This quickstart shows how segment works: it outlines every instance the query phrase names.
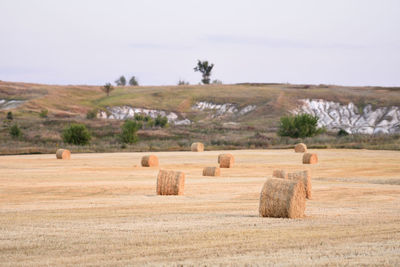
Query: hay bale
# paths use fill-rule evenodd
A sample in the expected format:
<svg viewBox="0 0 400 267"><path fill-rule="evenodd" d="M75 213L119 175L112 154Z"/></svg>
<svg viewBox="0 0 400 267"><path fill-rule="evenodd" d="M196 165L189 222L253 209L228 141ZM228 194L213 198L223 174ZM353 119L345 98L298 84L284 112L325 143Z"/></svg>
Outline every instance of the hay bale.
<svg viewBox="0 0 400 267"><path fill-rule="evenodd" d="M311 199L312 195L311 191L312 189L311 178L309 173L310 172L306 170L304 171L295 172L289 173L287 175L287 179L292 180L301 180L303 183L305 191L306 197L307 199Z"/></svg>
<svg viewBox="0 0 400 267"><path fill-rule="evenodd" d="M191 151L194 152L203 152L204 150L204 144L199 142L195 142L197 143L193 143L191 146Z"/></svg>
<svg viewBox="0 0 400 267"><path fill-rule="evenodd" d="M306 153L307 151L307 146L303 143L300 143L296 144L294 149L296 153Z"/></svg>
<svg viewBox="0 0 400 267"><path fill-rule="evenodd" d="M305 193L303 184L301 180L297 181L277 178L268 178L263 187L260 195L259 212L260 216L265 217L295 218L299 218L303 217L306 205Z"/></svg>
<svg viewBox="0 0 400 267"><path fill-rule="evenodd" d="M218 163L220 163L220 161L221 157L226 156L231 157L234 164L234 156L232 154L226 153L228 154L222 154L218 155Z"/></svg>
<svg viewBox="0 0 400 267"><path fill-rule="evenodd" d="M157 195L183 195L184 191L185 175L183 172L179 172L163 170L160 170L157 177L157 185L156 192L157 190Z"/></svg>
<svg viewBox="0 0 400 267"><path fill-rule="evenodd" d="M141 166L144 167L154 167L158 166L158 157L154 155L145 155L147 156L143 156L141 160Z"/></svg>
<svg viewBox="0 0 400 267"><path fill-rule="evenodd" d="M303 156L303 164L314 164L318 163L318 159L317 154L311 153L305 153Z"/></svg>
<svg viewBox="0 0 400 267"><path fill-rule="evenodd" d="M272 175L273 177L287 179L287 174L285 170L273 170L273 175Z"/></svg>
<svg viewBox="0 0 400 267"><path fill-rule="evenodd" d="M203 176L220 176L220 168L218 167L207 167L203 168Z"/></svg>
<svg viewBox="0 0 400 267"><path fill-rule="evenodd" d="M56 152L56 158L59 159L63 159L68 160L70 159L70 155L71 155L70 151L66 149L58 149Z"/></svg>
<svg viewBox="0 0 400 267"><path fill-rule="evenodd" d="M222 155L224 156L221 156L219 162L220 160L219 164L220 162L220 168L232 168L234 163L234 160L233 156L226 155Z"/></svg>

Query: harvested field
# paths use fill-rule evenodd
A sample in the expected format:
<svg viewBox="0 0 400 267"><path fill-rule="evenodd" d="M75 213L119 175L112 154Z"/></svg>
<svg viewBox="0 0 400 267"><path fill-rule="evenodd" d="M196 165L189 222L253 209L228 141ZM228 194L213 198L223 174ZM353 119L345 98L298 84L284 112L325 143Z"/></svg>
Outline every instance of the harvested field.
<svg viewBox="0 0 400 267"><path fill-rule="evenodd" d="M158 168L140 168L140 159L147 153L128 153L74 154L70 161L58 161L53 154L43 155L0 156L0 262L2 266L31 265L39 266L48 265L106 265L110 266L143 265L205 265L234 264L294 266L299 265L400 265L400 152L391 151L343 150L309 150L318 154L319 162L314 165L302 165L302 154L289 150L206 151L202 153L182 152L163 152L153 153L159 158L162 169L182 171L186 174L185 194L181 196L157 196L155 190L157 180ZM313 180L313 199L306 202L305 219L261 218L258 213L260 192L263 185L274 169L283 169L289 171L310 170ZM202 177L203 167L214 166L218 154L234 152L235 158L235 168L224 169L220 177Z"/></svg>

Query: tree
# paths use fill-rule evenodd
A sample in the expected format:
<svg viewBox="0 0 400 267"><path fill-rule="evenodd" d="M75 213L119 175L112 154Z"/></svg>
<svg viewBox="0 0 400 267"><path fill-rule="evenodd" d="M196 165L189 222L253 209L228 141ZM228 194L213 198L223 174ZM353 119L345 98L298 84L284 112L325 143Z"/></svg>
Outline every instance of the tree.
<svg viewBox="0 0 400 267"><path fill-rule="evenodd" d="M129 81L129 85L132 86L138 86L139 85L137 80L135 76L132 76L130 80Z"/></svg>
<svg viewBox="0 0 400 267"><path fill-rule="evenodd" d="M77 145L85 145L89 143L91 138L91 135L85 125L81 124L71 124L70 126L65 128L63 132L63 141L66 143Z"/></svg>
<svg viewBox="0 0 400 267"><path fill-rule="evenodd" d="M142 124L139 122L138 122L131 120L126 120L122 126L121 129L122 130L121 133L120 138L123 144L124 143L128 143L130 144L135 143L139 140L138 139L136 132L141 128L142 128Z"/></svg>
<svg viewBox="0 0 400 267"><path fill-rule="evenodd" d="M13 121L13 115L11 111L10 110L7 114L7 118L6 116L7 120L11 121L12 119Z"/></svg>
<svg viewBox="0 0 400 267"><path fill-rule="evenodd" d="M114 87L110 84L112 83L106 83L102 88L102 89L107 95L108 96L109 96L110 92L114 90Z"/></svg>
<svg viewBox="0 0 400 267"><path fill-rule="evenodd" d="M209 84L210 82L210 80L211 72L214 66L214 64L209 64L209 62L207 61L202 61L198 60L197 65L194 69L195 72L201 72L202 74L202 80L203 84Z"/></svg>
<svg viewBox="0 0 400 267"><path fill-rule="evenodd" d="M120 86L125 86L126 84L126 78L123 76L122 76L114 82L117 84L115 85Z"/></svg>
<svg viewBox="0 0 400 267"><path fill-rule="evenodd" d="M10 128L9 132L13 139L14 138L18 138L22 136L22 132L18 126L19 125L15 124Z"/></svg>
<svg viewBox="0 0 400 267"><path fill-rule="evenodd" d="M313 116L309 114L299 114L294 116L287 116L281 117L280 122L278 133L279 136L288 136L294 138L301 138L310 137L314 136L323 132L323 129L317 127L318 119L320 119L316 116Z"/></svg>

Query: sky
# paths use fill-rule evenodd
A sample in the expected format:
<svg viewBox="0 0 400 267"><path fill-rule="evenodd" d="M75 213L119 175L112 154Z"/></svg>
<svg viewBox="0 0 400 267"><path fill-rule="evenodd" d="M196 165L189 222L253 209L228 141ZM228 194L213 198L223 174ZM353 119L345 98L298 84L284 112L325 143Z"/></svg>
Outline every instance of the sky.
<svg viewBox="0 0 400 267"><path fill-rule="evenodd" d="M197 85L201 79L201 74L193 71L197 60L207 60L215 65L211 77L228 84L245 82L264 83L292 83L354 85L400 86L400 0L241 0L167 0L0 0L0 80L54 84L77 84L100 85L114 81L123 74L128 79L134 74L141 85L175 85L181 79Z"/></svg>

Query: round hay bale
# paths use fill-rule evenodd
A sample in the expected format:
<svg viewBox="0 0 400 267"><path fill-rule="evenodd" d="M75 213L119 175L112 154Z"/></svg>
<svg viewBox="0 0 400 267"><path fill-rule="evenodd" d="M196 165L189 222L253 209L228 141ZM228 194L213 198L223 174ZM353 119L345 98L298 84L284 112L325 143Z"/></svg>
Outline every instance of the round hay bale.
<svg viewBox="0 0 400 267"><path fill-rule="evenodd" d="M294 149L296 153L306 153L307 151L307 146L303 143L300 143L296 144Z"/></svg>
<svg viewBox="0 0 400 267"><path fill-rule="evenodd" d="M268 178L263 187L260 195L259 212L260 216L265 217L295 218L299 218L303 217L306 205L304 187L301 180L297 181L277 178Z"/></svg>
<svg viewBox="0 0 400 267"><path fill-rule="evenodd" d="M286 179L287 178L287 174L285 170L273 170L273 175L272 175L273 177Z"/></svg>
<svg viewBox="0 0 400 267"><path fill-rule="evenodd" d="M226 156L233 158L232 159L233 164L235 160L234 161L234 156L232 154L226 153L228 154L222 154L218 155L218 163L220 163L220 161L221 157Z"/></svg>
<svg viewBox="0 0 400 267"><path fill-rule="evenodd" d="M220 168L232 168L234 163L234 159L233 156L225 155L220 157Z"/></svg>
<svg viewBox="0 0 400 267"><path fill-rule="evenodd" d="M68 160L70 159L70 155L71 155L70 151L66 149L58 149L56 152L56 158L59 159L63 159Z"/></svg>
<svg viewBox="0 0 400 267"><path fill-rule="evenodd" d="M318 163L318 159L317 154L311 153L307 153L303 154L303 164L314 164Z"/></svg>
<svg viewBox="0 0 400 267"><path fill-rule="evenodd" d="M184 191L185 175L183 172L170 171L164 170L160 170L157 177L157 187L156 189L157 195L183 195Z"/></svg>
<svg viewBox="0 0 400 267"><path fill-rule="evenodd" d="M205 167L203 170L203 176L220 176L220 168L218 167Z"/></svg>
<svg viewBox="0 0 400 267"><path fill-rule="evenodd" d="M204 144L199 142L195 142L197 143L193 143L191 146L191 151L194 152L203 152L204 150Z"/></svg>
<svg viewBox="0 0 400 267"><path fill-rule="evenodd" d="M157 156L153 155L145 155L147 156L143 156L141 160L141 166L144 167L155 167L159 165L158 158Z"/></svg>
<svg viewBox="0 0 400 267"><path fill-rule="evenodd" d="M306 197L307 199L311 199L312 197L312 192L311 194L312 187L311 178L309 173L310 172L306 170L304 171L295 172L289 173L287 175L287 179L292 180L301 180L303 183L305 191Z"/></svg>

